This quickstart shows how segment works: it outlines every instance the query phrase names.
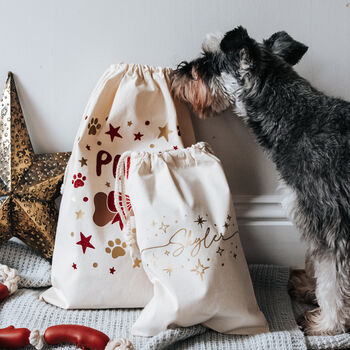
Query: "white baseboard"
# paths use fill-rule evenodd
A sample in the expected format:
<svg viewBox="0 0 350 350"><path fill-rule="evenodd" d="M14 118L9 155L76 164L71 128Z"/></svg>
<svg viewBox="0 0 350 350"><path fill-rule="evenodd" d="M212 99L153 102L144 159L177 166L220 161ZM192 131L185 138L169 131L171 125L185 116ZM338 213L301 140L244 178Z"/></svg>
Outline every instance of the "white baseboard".
<svg viewBox="0 0 350 350"><path fill-rule="evenodd" d="M281 197L277 195L265 195L257 196L243 195L233 196L240 235L247 259L249 263L258 263L273 264L301 268L304 266L305 244L300 241L300 235L296 228L287 218L281 206Z"/></svg>

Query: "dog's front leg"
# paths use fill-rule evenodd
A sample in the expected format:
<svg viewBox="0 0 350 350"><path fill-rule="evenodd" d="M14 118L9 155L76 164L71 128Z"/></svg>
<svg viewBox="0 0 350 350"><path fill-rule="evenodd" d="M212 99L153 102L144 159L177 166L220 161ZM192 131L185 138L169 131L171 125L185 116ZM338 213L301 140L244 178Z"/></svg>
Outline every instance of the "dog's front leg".
<svg viewBox="0 0 350 350"><path fill-rule="evenodd" d="M304 332L310 335L331 335L346 332L346 327L347 319L349 319L349 296L348 267L342 265L336 262L336 258L331 254L324 254L315 258L314 269L315 267L316 289L316 295L319 307L306 312L304 316L299 320Z"/></svg>
<svg viewBox="0 0 350 350"><path fill-rule="evenodd" d="M318 305L316 296L315 291L316 287L316 283L314 267L313 255L310 249L308 249L305 259L305 270L294 270L292 271L288 285L289 294L294 298L300 302L309 304Z"/></svg>

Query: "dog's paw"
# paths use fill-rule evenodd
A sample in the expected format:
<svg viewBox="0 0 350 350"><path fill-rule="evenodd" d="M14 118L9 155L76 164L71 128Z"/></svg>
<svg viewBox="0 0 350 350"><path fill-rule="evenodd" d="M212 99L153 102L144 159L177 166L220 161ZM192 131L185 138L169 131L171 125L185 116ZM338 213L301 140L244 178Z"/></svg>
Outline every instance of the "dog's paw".
<svg viewBox="0 0 350 350"><path fill-rule="evenodd" d="M327 314L323 313L320 307L319 307L312 310L308 310L302 315L298 318L297 322L301 330L307 335L323 335L321 336L328 335L332 335L339 334L345 332L345 328L344 326L333 321Z"/></svg>
<svg viewBox="0 0 350 350"><path fill-rule="evenodd" d="M309 278L304 270L293 270L291 274L290 279L288 283L288 291L292 298L293 298L300 302L310 304L317 305L317 299L315 293L315 284L313 280Z"/></svg>

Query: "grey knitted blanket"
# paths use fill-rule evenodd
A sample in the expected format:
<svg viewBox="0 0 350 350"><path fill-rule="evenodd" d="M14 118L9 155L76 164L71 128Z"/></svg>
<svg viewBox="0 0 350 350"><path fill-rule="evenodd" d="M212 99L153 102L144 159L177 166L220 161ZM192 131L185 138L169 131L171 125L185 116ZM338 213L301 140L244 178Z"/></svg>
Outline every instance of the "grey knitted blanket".
<svg viewBox="0 0 350 350"><path fill-rule="evenodd" d="M45 287L50 286L50 264L21 243L15 241L11 241L0 248L0 263L5 264L18 270L21 277L19 290L0 304L0 328L10 325L32 329L38 328L43 332L47 327L57 324L79 324L89 326L100 330L107 334L111 339L120 337L129 338L137 349L225 349L240 350L247 349L251 350L270 349L282 350L297 349L345 349L350 348L350 334L336 336L314 337L305 337L298 328L294 316L305 310L308 306L291 302L286 286L289 276L289 269L284 267L254 265L250 267L251 274L257 299L261 309L265 315L270 326L271 333L252 336L239 336L223 335L199 326L169 330L151 338L130 337L129 332L131 326L138 317L140 310L132 309L94 310L63 310L40 301L38 297ZM55 349L74 349L74 346L59 346Z"/></svg>

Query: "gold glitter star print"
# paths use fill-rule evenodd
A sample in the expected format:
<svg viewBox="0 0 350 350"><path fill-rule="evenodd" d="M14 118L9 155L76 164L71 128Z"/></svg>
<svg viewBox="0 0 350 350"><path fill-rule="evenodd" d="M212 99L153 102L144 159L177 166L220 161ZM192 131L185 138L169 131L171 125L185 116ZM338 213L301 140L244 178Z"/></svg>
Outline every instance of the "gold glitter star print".
<svg viewBox="0 0 350 350"><path fill-rule="evenodd" d="M200 261L200 259L198 259L198 262L194 269L191 270L191 272L195 272L196 274L200 276L201 280L203 280L203 276L204 276L206 270L209 269L209 266L204 266Z"/></svg>
<svg viewBox="0 0 350 350"><path fill-rule="evenodd" d="M173 132L173 131L168 128L168 123L165 123L167 124L163 127L158 127L159 129L159 133L158 138L164 137L168 143L169 139L169 134Z"/></svg>
<svg viewBox="0 0 350 350"><path fill-rule="evenodd" d="M166 231L169 226L170 225L165 224L162 222L160 227L158 228L161 230L165 233L166 233Z"/></svg>
<svg viewBox="0 0 350 350"><path fill-rule="evenodd" d="M193 221L196 222L202 229L203 224L208 220L204 220L199 214L197 220Z"/></svg>
<svg viewBox="0 0 350 350"><path fill-rule="evenodd" d="M170 277L171 275L171 274L173 271L173 267L171 266L168 267L163 269Z"/></svg>
<svg viewBox="0 0 350 350"><path fill-rule="evenodd" d="M238 232L235 222L231 222L231 215L224 216L225 220L214 224L213 220L209 220L208 214L205 214L206 220L203 215L198 214L192 218L192 225L184 226L179 219L174 220L172 225L165 215L157 226L157 221L152 220L149 226L149 230L160 244L151 246L141 249L141 254L146 254L146 267L158 268L170 278L176 275L183 275L186 271L199 276L202 282L206 278L207 272L213 262L222 268L225 268L225 259L236 260L238 256L237 251L238 245L234 243L237 236ZM217 231L219 227L224 229ZM226 249L222 248L226 245Z"/></svg>
<svg viewBox="0 0 350 350"><path fill-rule="evenodd" d="M29 137L16 89L13 75L9 72L0 104L0 244L4 243L12 237L18 237L25 243L46 258L52 258L58 212L54 201L59 195L59 190L63 179L65 168L71 153L35 154Z"/></svg>

